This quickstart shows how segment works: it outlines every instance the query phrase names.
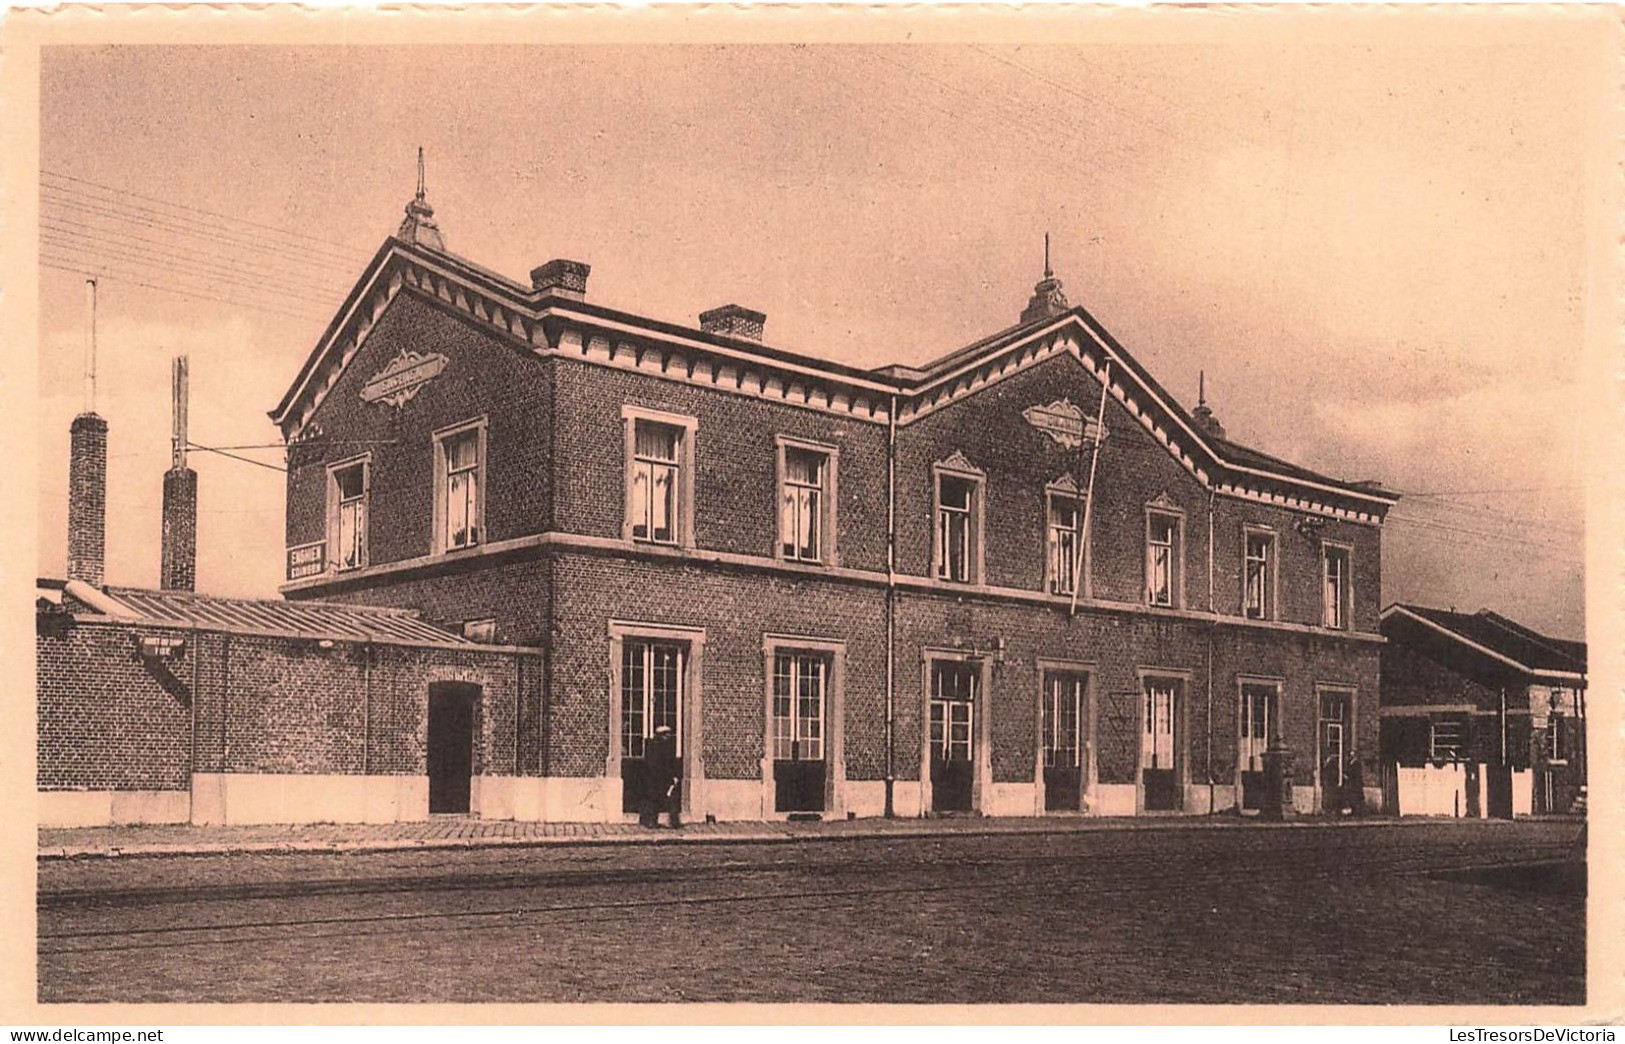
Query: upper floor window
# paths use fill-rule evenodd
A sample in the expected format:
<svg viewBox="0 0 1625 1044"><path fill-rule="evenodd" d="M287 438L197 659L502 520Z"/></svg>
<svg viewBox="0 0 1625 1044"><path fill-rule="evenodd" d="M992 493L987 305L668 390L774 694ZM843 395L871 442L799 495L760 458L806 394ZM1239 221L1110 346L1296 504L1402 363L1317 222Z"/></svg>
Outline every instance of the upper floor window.
<svg viewBox="0 0 1625 1044"><path fill-rule="evenodd" d="M1323 549L1322 560L1323 570L1322 623L1326 628L1345 629L1349 627L1351 603L1350 552L1349 548L1327 544Z"/></svg>
<svg viewBox="0 0 1625 1044"><path fill-rule="evenodd" d="M1147 603L1154 606L1175 607L1178 603L1181 583L1180 570L1182 559L1182 518L1178 514L1153 509L1147 512L1146 560Z"/></svg>
<svg viewBox="0 0 1625 1044"><path fill-rule="evenodd" d="M977 527L979 480L966 476L942 474L937 477L936 534L936 576L941 579L964 583L976 582L978 552L980 535Z"/></svg>
<svg viewBox="0 0 1625 1044"><path fill-rule="evenodd" d="M483 514L484 496L485 423L481 420L436 434L436 550L444 552L478 545L484 538Z"/></svg>
<svg viewBox="0 0 1625 1044"><path fill-rule="evenodd" d="M1243 610L1246 617L1252 619L1274 619L1276 615L1276 599L1277 575L1275 535L1268 531L1249 529L1245 532L1244 567L1244 591Z"/></svg>
<svg viewBox="0 0 1625 1044"><path fill-rule="evenodd" d="M332 549L330 560L335 568L346 571L367 565L367 519L368 461L364 459L333 466L329 470L328 505L328 526L330 545Z"/></svg>
<svg viewBox="0 0 1625 1044"><path fill-rule="evenodd" d="M835 535L835 501L834 490L836 454L833 448L795 442L782 437L776 440L780 481L779 502L779 557L789 560L819 563L832 563Z"/></svg>
<svg viewBox="0 0 1625 1044"><path fill-rule="evenodd" d="M1046 577L1048 591L1058 594L1071 594L1078 590L1081 576L1085 575L1085 559L1082 504L1077 497L1064 493L1052 491L1047 494L1047 554Z"/></svg>
<svg viewBox="0 0 1625 1044"><path fill-rule="evenodd" d="M685 546L691 543L693 434L695 422L689 418L626 407L622 409L628 428L625 538L638 541Z"/></svg>

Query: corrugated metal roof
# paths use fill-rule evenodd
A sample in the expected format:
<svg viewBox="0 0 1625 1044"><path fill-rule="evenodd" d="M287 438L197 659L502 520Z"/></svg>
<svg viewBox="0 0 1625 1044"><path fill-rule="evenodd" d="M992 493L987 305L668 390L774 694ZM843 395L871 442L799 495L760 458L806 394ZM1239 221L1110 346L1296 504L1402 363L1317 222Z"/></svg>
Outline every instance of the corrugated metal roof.
<svg viewBox="0 0 1625 1044"><path fill-rule="evenodd" d="M104 593L129 609L131 616L152 621L178 622L191 626L241 632L288 633L338 639L474 644L456 633L428 623L409 610L330 603L219 597L179 591L159 591L121 587L106 587Z"/></svg>

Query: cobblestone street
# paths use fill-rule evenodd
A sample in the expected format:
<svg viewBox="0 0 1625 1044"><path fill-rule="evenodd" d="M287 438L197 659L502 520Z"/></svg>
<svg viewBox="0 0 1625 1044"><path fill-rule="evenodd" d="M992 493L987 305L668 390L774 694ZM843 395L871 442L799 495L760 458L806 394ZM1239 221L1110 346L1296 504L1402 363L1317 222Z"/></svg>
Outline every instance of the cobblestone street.
<svg viewBox="0 0 1625 1044"><path fill-rule="evenodd" d="M1579 1004L1585 999L1585 901L1575 822L1338 825L1334 826L939 832L933 836L872 836L844 843L794 839L763 845L718 835L706 844L496 845L463 849L162 855L138 858L40 860L39 995L42 1001L1072 1002Z"/></svg>

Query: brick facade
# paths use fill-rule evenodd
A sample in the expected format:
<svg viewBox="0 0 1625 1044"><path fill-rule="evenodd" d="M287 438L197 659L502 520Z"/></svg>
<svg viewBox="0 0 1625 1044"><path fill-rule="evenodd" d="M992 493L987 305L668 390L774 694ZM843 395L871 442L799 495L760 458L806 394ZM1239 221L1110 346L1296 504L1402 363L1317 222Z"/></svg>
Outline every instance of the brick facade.
<svg viewBox="0 0 1625 1044"><path fill-rule="evenodd" d="M1039 784L1040 695L1046 663L1088 675L1094 714L1084 727L1089 778L1102 785L1138 786L1144 678L1161 674L1180 680L1175 732L1177 781L1186 788L1236 789L1239 678L1267 678L1280 692L1279 736L1295 755L1292 779L1297 787L1320 785L1320 693L1349 693L1348 748L1376 780L1381 507L1338 485L1302 488L1302 471L1270 477L1254 494L1214 477L1221 464L1190 448L1189 419L1155 413L1154 386L1135 383L1137 370L1115 370L1096 470L1087 587L1075 610L1046 588L1046 490L1056 483L1087 484L1092 444L1066 444L1027 419L1029 411L1072 408L1092 425L1103 390L1084 328L1063 328L1001 362L917 394L890 380L716 338L718 331L626 333L636 317L547 316L551 302L577 307L528 288L487 300L491 287L406 272L393 295L374 289L376 314L355 358L300 414L298 396L284 401L296 446L289 477L289 547L327 539L327 465L370 447L369 567L292 581L288 596L412 608L445 625L494 619L498 641L536 645L546 666L534 703L521 703L516 736L535 736L534 763L520 755L520 774L588 781L613 776L615 637L643 627L691 635L704 728L697 750L705 781L761 784L768 722L766 643L798 637L843 648L843 775L852 785L921 784L929 663L934 657L970 657L985 678L978 739L984 809ZM689 539L663 548L626 540L627 408L684 418L692 492ZM778 560L778 441L781 437L835 448L836 556L812 567ZM434 516L433 432L478 416L487 422L485 547L434 555L429 520ZM933 577L935 465L949 460L978 472L982 572L967 585ZM1147 509L1172 512L1181 519L1177 593L1169 609L1147 607ZM1269 620L1242 618L1243 558L1247 526L1275 534L1274 604ZM372 377L404 352L445 356L446 368L397 405L365 400ZM1349 619L1342 630L1322 627L1324 547L1346 548L1351 572ZM888 573L888 521L895 519L895 572ZM525 706L537 713L533 734L523 727Z"/></svg>

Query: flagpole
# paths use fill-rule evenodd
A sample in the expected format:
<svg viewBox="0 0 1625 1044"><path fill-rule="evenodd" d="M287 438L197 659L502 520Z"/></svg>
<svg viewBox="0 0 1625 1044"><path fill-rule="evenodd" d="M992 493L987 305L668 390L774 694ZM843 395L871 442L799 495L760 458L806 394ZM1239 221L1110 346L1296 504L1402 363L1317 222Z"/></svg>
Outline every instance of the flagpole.
<svg viewBox="0 0 1625 1044"><path fill-rule="evenodd" d="M1091 527L1093 490L1100 446L1104 436L1104 415L1110 387L1110 363L1108 359L1103 365L1101 395L1096 431L1092 446L1085 498L1082 532L1075 551L1075 559L1069 615L1075 615L1079 593L1083 584L1082 570ZM1086 428L1083 436L1088 435Z"/></svg>

